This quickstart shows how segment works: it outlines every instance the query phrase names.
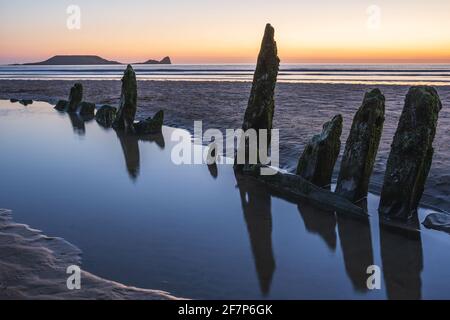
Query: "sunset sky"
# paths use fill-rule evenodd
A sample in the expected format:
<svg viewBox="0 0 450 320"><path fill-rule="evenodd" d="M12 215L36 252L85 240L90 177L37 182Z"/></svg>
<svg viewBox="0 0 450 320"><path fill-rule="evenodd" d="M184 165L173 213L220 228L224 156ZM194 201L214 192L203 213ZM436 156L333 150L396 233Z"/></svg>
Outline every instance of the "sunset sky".
<svg viewBox="0 0 450 320"><path fill-rule="evenodd" d="M168 0L160 1L138 0L57 0L13 0L0 0L0 64L40 61L57 54L94 54L109 59L125 62L135 62L169 55L175 63L240 63L255 62L265 23L270 22L275 28L280 57L284 63L323 62L450 62L450 0L286 0L270 1L254 0L189 0ZM66 25L68 5L79 5L81 12L81 30L69 30ZM368 9L371 5L376 5L382 10L379 24L374 25Z"/></svg>

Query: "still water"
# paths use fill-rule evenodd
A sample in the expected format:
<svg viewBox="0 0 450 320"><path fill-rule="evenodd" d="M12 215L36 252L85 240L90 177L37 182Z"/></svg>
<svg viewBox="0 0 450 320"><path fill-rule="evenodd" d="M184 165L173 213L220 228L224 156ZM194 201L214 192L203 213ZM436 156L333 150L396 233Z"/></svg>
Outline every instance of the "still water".
<svg viewBox="0 0 450 320"><path fill-rule="evenodd" d="M165 127L162 135L141 139L118 135L112 130L103 129L95 121L59 113L46 103L35 102L27 107L0 100L0 207L12 209L15 221L43 230L47 235L62 237L83 250L83 268L99 276L133 286L164 290L181 297L215 299L313 299L450 298L450 237L446 234L425 229L420 233L402 232L378 226L376 211L378 197L371 194L368 203L371 217L366 221L318 210L304 203L297 204L275 196L266 188L251 180L235 176L231 167L208 168L204 165L175 166L171 161L171 151L174 144L170 138L173 129ZM379 265L383 272L381 290L368 291L366 270L369 265ZM422 218L428 211L421 209Z"/></svg>

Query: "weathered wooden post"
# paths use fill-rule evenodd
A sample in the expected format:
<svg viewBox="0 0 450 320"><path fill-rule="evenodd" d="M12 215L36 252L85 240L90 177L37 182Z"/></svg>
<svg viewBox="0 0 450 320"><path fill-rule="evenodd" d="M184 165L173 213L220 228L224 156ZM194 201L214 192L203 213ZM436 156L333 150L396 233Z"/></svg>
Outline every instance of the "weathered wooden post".
<svg viewBox="0 0 450 320"><path fill-rule="evenodd" d="M424 186L431 166L434 150L432 145L434 140L439 113L442 107L438 93L434 88L427 86L415 86L410 88L405 100L405 103L393 141L386 169L379 208L379 212L382 217L406 221L417 216L418 205L424 190Z"/></svg>

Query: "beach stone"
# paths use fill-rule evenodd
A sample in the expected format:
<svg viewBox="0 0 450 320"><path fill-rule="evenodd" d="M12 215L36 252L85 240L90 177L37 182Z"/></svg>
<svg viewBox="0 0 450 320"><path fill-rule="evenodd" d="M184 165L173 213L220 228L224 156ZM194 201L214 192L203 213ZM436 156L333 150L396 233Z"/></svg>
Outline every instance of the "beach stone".
<svg viewBox="0 0 450 320"><path fill-rule="evenodd" d="M382 217L401 220L405 221L417 217L417 209L424 190L424 186L431 166L434 150L432 146L436 131L438 116L442 106L438 93L434 88L427 86L415 86L410 88L405 100L404 106L393 141L390 154L387 163L380 201L379 212Z"/></svg>
<svg viewBox="0 0 450 320"><path fill-rule="evenodd" d="M81 102L78 107L80 116L81 115L91 115L93 116L95 112L95 107L96 107L94 103L85 102Z"/></svg>
<svg viewBox="0 0 450 320"><path fill-rule="evenodd" d="M77 83L71 88L70 92L68 106L67 104L66 111L69 112L76 112L79 105L82 101L83 93L83 88L81 83Z"/></svg>
<svg viewBox="0 0 450 320"><path fill-rule="evenodd" d="M66 110L67 107L69 102L66 100L59 100L54 108L59 111L63 111Z"/></svg>
<svg viewBox="0 0 450 320"><path fill-rule="evenodd" d="M139 122L134 125L136 133L139 134L154 134L159 133L162 131L162 127L164 119L164 112L161 110L156 113L154 117L149 117L145 120Z"/></svg>
<svg viewBox="0 0 450 320"><path fill-rule="evenodd" d="M19 100L19 103L25 106L29 105L33 103L33 100L27 99L21 99L23 100Z"/></svg>
<svg viewBox="0 0 450 320"><path fill-rule="evenodd" d="M425 218L425 219L422 224L427 228L446 232L446 233L450 234L450 214L444 213L435 212L430 214Z"/></svg>
<svg viewBox="0 0 450 320"><path fill-rule="evenodd" d="M109 128L111 127L114 120L116 116L117 110L116 108L108 105L103 105L96 113L95 117L97 122L104 127Z"/></svg>
<svg viewBox="0 0 450 320"><path fill-rule="evenodd" d="M349 136L347 140L345 149L337 182L336 193L352 201L357 201L367 196L370 177L372 172L383 129L385 110L385 98L379 89L374 89L365 94L363 102L354 117Z"/></svg>
<svg viewBox="0 0 450 320"><path fill-rule="evenodd" d="M116 118L113 123L113 127L117 130L122 130L128 133L134 133L134 121L136 113L137 107L137 88L136 75L131 65L128 65L124 73L122 80L122 86L120 102L119 109Z"/></svg>
<svg viewBox="0 0 450 320"><path fill-rule="evenodd" d="M256 129L254 130L264 129L268 130L268 142L270 145L270 131L273 126L273 118L275 105L274 102L274 92L276 84L280 61L277 55L277 45L274 39L274 29L270 24L266 24L265 30L258 58L253 80L252 87L245 115L242 129L245 131L249 129ZM240 146L240 148L246 148L246 146ZM237 166L239 168L243 166Z"/></svg>
<svg viewBox="0 0 450 320"><path fill-rule="evenodd" d="M334 167L340 151L341 145L340 137L342 132L343 120L342 115L337 115L332 118L332 120L324 124L322 133L314 136L307 144L299 160L297 168L296 174L316 185L320 187L325 187L330 185Z"/></svg>
<svg viewBox="0 0 450 320"><path fill-rule="evenodd" d="M15 103L19 102L19 99L13 98L11 98L10 101L11 103Z"/></svg>

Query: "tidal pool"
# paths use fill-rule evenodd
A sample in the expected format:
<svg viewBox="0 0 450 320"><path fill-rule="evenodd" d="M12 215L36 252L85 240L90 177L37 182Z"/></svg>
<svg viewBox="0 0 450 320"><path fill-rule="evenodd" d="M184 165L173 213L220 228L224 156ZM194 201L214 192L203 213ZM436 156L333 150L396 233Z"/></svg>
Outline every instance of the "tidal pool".
<svg viewBox="0 0 450 320"><path fill-rule="evenodd" d="M175 296L198 299L341 299L450 298L450 235L422 228L421 232L406 232L379 226L376 211L379 198L371 193L368 200L370 219L363 220L317 209L306 203L294 203L275 195L263 185L244 177L236 177L231 166L175 165L171 160L171 151L176 142L171 141L172 128L164 127L162 135L141 139L116 134L114 130L101 128L94 120L57 112L47 103L35 102L27 107L0 100L0 207L13 210L14 220L42 230L48 235L62 237L83 251L82 268L101 277L137 287L164 290ZM382 273L380 290L367 290L367 269L370 265L380 266ZM421 209L420 216L422 220L429 210Z"/></svg>

